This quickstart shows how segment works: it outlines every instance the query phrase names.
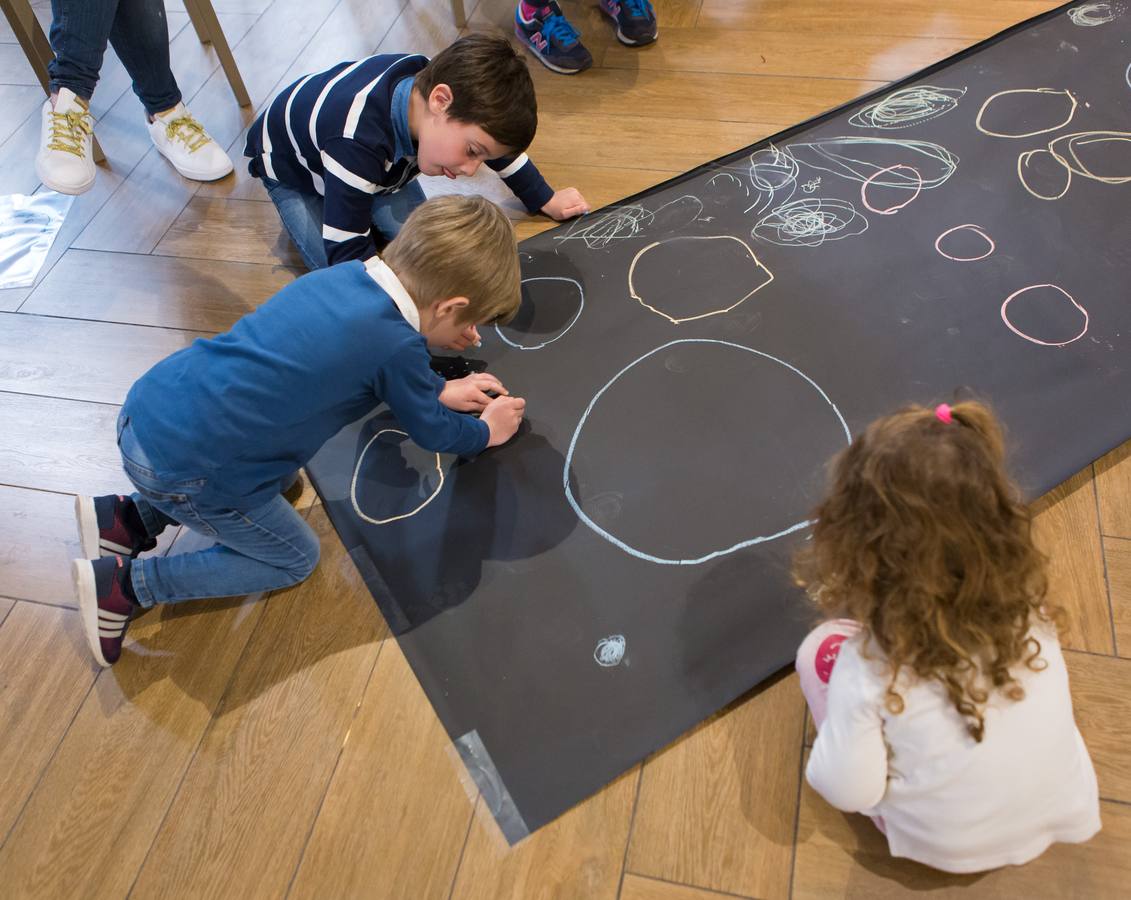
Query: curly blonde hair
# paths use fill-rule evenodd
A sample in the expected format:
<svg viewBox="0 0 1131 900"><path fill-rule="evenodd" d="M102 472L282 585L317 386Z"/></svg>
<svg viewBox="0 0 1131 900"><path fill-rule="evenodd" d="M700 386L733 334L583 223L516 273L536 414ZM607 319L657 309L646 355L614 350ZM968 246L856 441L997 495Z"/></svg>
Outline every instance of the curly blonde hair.
<svg viewBox="0 0 1131 900"><path fill-rule="evenodd" d="M795 557L794 576L825 616L853 618L862 624L865 647L874 641L891 669L885 706L895 715L904 708L895 684L902 670L940 682L976 742L984 738L984 708L992 689L1018 701L1025 693L1009 669L1020 661L1035 672L1045 667L1039 642L1030 632L1034 621L1052 622L1063 629L1064 610L1047 604L1046 559L1032 543L1032 515L1005 471L1003 433L989 407L971 400L951 406L949 423L927 407L912 406L872 423L833 463L830 493L816 510L812 541Z"/></svg>

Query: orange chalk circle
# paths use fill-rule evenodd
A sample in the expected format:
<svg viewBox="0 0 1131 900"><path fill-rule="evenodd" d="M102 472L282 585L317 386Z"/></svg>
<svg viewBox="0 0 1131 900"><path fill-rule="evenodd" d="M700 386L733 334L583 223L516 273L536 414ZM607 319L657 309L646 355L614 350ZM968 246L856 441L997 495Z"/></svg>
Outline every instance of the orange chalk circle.
<svg viewBox="0 0 1131 900"><path fill-rule="evenodd" d="M995 242L989 237L979 225L971 224L963 224L949 229L940 234L935 242L935 250L945 258L955 261L977 261L985 258L992 254L996 248ZM945 252L940 245L943 239L955 232L968 229L985 240L989 246L986 252L978 256L966 257L954 256Z"/></svg>
<svg viewBox="0 0 1131 900"><path fill-rule="evenodd" d="M1080 339L1088 331L1089 317L1087 310L1078 303L1068 292L1056 285L1048 284L1037 284L1020 289L1007 297L1001 308L1001 318L1008 328L1022 338L1038 345L1052 347L1061 347ZM1024 333L1011 322L1007 312L1010 303L1019 296L1033 290L1041 289L1049 288L1062 294L1083 316L1083 326L1079 333L1065 341L1045 341Z"/></svg>
<svg viewBox="0 0 1131 900"><path fill-rule="evenodd" d="M903 164L898 164L878 170L868 177L861 185L861 202L870 211L883 215L891 215L909 204L921 193L923 186L923 179L917 170L911 166ZM911 197L899 204L881 209L872 206L868 201L866 193L868 188L878 178L886 173L894 172L901 169L907 170L914 174L914 192ZM888 184L883 186L892 187Z"/></svg>
<svg viewBox="0 0 1131 900"><path fill-rule="evenodd" d="M1054 131L1067 125L1073 118L1078 105L1075 97L1069 90L1058 90L1050 88L1037 88L1035 89L1017 89L1002 91L992 95L984 102L976 117L975 126L981 132L989 136L1012 139L1030 137ZM1020 133L1009 133L990 130L983 125L983 118L990 106L1000 98L1011 95L1034 95L1044 97L1058 97L1066 99L1069 105L1063 120L1051 125L1032 131Z"/></svg>

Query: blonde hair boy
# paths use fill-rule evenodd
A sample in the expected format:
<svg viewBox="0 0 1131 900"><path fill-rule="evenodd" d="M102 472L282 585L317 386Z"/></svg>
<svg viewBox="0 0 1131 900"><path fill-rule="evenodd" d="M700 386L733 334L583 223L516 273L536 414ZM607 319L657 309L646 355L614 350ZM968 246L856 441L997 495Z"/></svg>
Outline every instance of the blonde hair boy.
<svg viewBox="0 0 1131 900"><path fill-rule="evenodd" d="M241 595L292 585L310 576L319 558L319 537L280 493L325 442L386 403L408 438L425 450L471 456L513 438L524 415L525 400L511 396L499 379L485 372L446 382L432 371L427 346L461 348L478 341L477 324L512 318L520 303L520 275L514 231L500 210L480 198L448 197L423 203L408 219L383 260L351 261L298 278L219 337L199 340L154 366L130 389L118 421L117 438L125 472L135 486L134 494L78 498L76 509L84 556L72 568L88 642L96 662L107 667L119 658L129 622L138 609L199 598ZM156 536L171 524L181 524L222 545L222 550L138 558L156 545Z"/></svg>

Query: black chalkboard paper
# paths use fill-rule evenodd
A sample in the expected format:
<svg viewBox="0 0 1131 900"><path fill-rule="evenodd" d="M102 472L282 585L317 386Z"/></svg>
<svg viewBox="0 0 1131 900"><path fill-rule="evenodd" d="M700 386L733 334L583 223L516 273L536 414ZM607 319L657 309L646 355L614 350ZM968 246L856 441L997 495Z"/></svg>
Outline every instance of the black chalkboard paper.
<svg viewBox="0 0 1131 900"><path fill-rule="evenodd" d="M871 420L909 402L940 402L967 390L992 401L1009 431L1014 469L1029 496L1040 496L1131 434L1131 17L1120 3L1084 3L1053 10L900 83L521 244L525 304L513 324L486 332L478 355L511 391L529 402L519 438L472 461L429 454L411 445L384 408L336 436L310 465L311 478L442 721L482 788L508 840L520 839L790 662L811 616L787 574L825 480L825 463Z"/></svg>

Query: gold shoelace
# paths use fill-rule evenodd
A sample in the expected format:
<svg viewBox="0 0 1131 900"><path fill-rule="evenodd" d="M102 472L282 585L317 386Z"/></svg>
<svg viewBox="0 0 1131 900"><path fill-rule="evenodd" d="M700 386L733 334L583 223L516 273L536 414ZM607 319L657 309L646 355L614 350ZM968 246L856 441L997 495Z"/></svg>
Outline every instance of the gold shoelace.
<svg viewBox="0 0 1131 900"><path fill-rule="evenodd" d="M168 140L180 140L188 149L191 154L212 140L200 124L189 114L185 114L166 123L166 136ZM185 133L179 131L183 126Z"/></svg>
<svg viewBox="0 0 1131 900"><path fill-rule="evenodd" d="M92 118L84 108L63 113L52 110L51 138L47 149L70 153L82 159L85 155L85 138L93 133Z"/></svg>

